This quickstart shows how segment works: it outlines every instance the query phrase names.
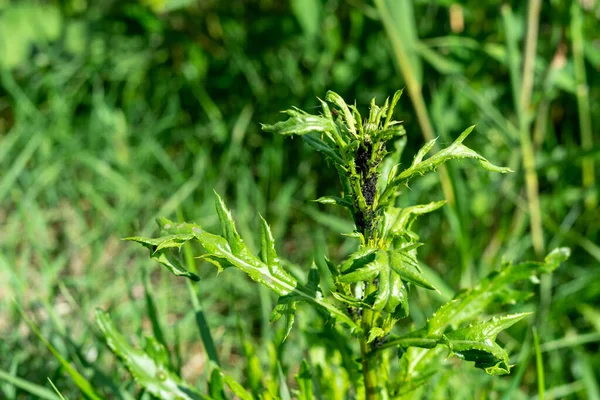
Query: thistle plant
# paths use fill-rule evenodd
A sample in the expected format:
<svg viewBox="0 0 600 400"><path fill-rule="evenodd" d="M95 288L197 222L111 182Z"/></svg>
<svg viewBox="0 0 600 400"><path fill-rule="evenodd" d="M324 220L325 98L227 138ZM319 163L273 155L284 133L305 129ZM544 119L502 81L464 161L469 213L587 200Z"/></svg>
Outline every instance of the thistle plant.
<svg viewBox="0 0 600 400"><path fill-rule="evenodd" d="M363 118L355 105L349 105L336 93L328 92L321 103L321 114L313 115L296 108L285 111L289 118L273 125L261 125L264 131L287 136L296 135L324 156L339 175L341 195L318 198L317 202L345 207L354 223L355 231L344 233L356 239L357 249L340 262L326 260L333 284L331 292L323 292L319 270L314 263L307 270L307 279L303 280L286 270L281 262L267 221L261 218L260 254L253 254L237 231L232 214L216 193L216 209L221 225L221 235L210 233L197 224L173 222L164 218L157 219L164 235L158 238L128 237L150 249L151 257L175 274L196 281L199 277L179 263L176 251L189 241L199 242L206 252L199 257L216 266L219 272L236 267L279 297L270 320L285 320L284 341L292 331L298 305L313 307L322 318L323 337L341 338L345 341L341 356L328 358L329 367L343 369L351 381L347 386L337 387L325 369L316 369L305 360L300 367L296 396L303 399L333 398L385 399L402 397L424 384L439 368L443 357L454 355L493 375L510 373L509 354L496 340L498 333L526 317L528 312L482 317L492 305L513 304L524 301L528 293L513 288L512 284L555 269L569 256L569 250L563 247L552 251L543 262L505 263L474 287L463 291L436 311L421 328L410 323L409 297L412 290L429 290L435 297L437 289L424 275L418 262L417 249L424 244L412 227L417 217L435 211L444 205L444 200L399 209L397 200L411 180L432 171L449 160L470 158L487 170L506 174L510 169L496 166L463 143L475 127L468 127L452 144L430 156L436 140L427 143L417 152L407 169L398 164L407 133L400 122L393 119L393 112L401 95L399 90L380 107L372 100L368 117ZM259 389L255 383L250 390L224 374L215 363L208 394L204 395L170 371L164 349L154 340L145 351L131 348L115 329L106 313L99 311L98 322L109 346L120 357L139 383L151 393L162 398L223 398L225 385L238 398L271 398L286 397L272 387L285 385L286 379Z"/></svg>

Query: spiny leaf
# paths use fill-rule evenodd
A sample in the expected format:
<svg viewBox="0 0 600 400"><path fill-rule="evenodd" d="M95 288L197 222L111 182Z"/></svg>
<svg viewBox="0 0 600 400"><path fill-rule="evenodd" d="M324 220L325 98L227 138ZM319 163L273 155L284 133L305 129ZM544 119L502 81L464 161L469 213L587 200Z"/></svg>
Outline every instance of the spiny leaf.
<svg viewBox="0 0 600 400"><path fill-rule="evenodd" d="M392 121L393 113L396 106L403 92L403 89L399 89L401 90L396 91L393 96L392 101L388 110L385 122L382 128L386 130Z"/></svg>
<svg viewBox="0 0 600 400"><path fill-rule="evenodd" d="M276 252L274 240L272 233L268 224L265 219L261 215L261 258L263 262L267 265L272 267L272 271L281 268L280 261Z"/></svg>
<svg viewBox="0 0 600 400"><path fill-rule="evenodd" d="M509 303L520 297L519 292L510 287L512 283L529 279L537 273L551 272L569 257L571 251L567 248L557 248L548 255L543 263L531 262L504 265L499 271L492 272L474 288L460 293L452 300L443 305L429 320L425 328L399 337L389 337L387 341L378 348L382 349L395 346L400 348L415 347L430 349L441 343L450 346L451 350L464 359L476 362L477 366L484 368L488 374L503 374L509 372L508 356L494 341L497 333L523 318L527 314L517 314L494 318L489 321L459 328L463 323L475 320L483 313L491 303ZM417 360L422 360L425 353L435 356L432 350L427 352L421 351L415 356ZM414 364L423 361L413 361L412 369L420 369ZM453 327L456 331L446 333L449 326Z"/></svg>
<svg viewBox="0 0 600 400"><path fill-rule="evenodd" d="M526 262L514 265L509 263L499 271L492 272L475 287L462 292L454 299L441 306L428 322L428 329L431 334L440 334L444 332L447 326L457 327L466 321L470 321L482 313L491 302L502 303L512 300L514 296L505 297L505 290L513 283L528 279L538 273L542 272L547 273L555 269L569 257L570 252L569 248L557 248L547 256L544 263L532 262Z"/></svg>
<svg viewBox="0 0 600 400"><path fill-rule="evenodd" d="M466 361L474 361L477 368L484 369L488 374L495 375L506 374L510 373L509 357L507 352L495 342L497 334L501 331L511 326L531 313L518 313L493 318L488 321L476 323L456 330L446 334L433 334L424 328L399 337L392 337L381 347L389 347L398 346L402 349L417 347L431 349L441 344L449 347L451 353Z"/></svg>
<svg viewBox="0 0 600 400"><path fill-rule="evenodd" d="M359 259L357 259L350 269L345 270L342 275L338 278L340 282L347 283L351 283L363 281L370 281L377 277L383 269L387 268L388 262L386 253L382 251L376 251L367 254Z"/></svg>
<svg viewBox="0 0 600 400"><path fill-rule="evenodd" d="M130 237L123 239L124 240L138 242L150 250L150 257L164 266L176 276L184 276L194 281L198 281L201 279L195 274L185 269L173 256L169 255L170 248L180 248L185 242L194 238L194 235L181 235L177 234L158 238Z"/></svg>
<svg viewBox="0 0 600 400"><path fill-rule="evenodd" d="M406 251L398 250L392 250L390 253L390 264L392 269L402 278L407 281L430 290L434 290L439 293L439 292L431 283L427 281L417 269L417 260Z"/></svg>
<svg viewBox="0 0 600 400"><path fill-rule="evenodd" d="M424 145L419 151L415 157L411 166L394 177L390 182L382 195L382 203L387 204L384 200L389 199L393 193L400 184L408 182L411 178L417 175L424 175L425 173L433 170L440 165L452 159L471 158L478 160L483 167L489 170L496 172L504 173L513 172L508 168L495 166L482 156L462 144L466 137L471 133L475 126L471 126L461 133L461 134L451 145L435 154L427 159L423 160L424 156L432 149L435 143L435 139Z"/></svg>
<svg viewBox="0 0 600 400"><path fill-rule="evenodd" d="M107 344L110 348L122 361L137 383L154 396L164 400L187 400L210 399L199 393L194 387L189 385L168 369L161 355L165 349L159 350L155 349L149 354L139 349L136 349L129 345L125 338L117 331L109 315L102 310L96 309L96 322L104 336ZM156 340L151 347L162 347Z"/></svg>
<svg viewBox="0 0 600 400"><path fill-rule="evenodd" d="M388 301L385 307L385 311L392 313L395 319L401 319L407 317L409 314L408 291L408 285L403 281L399 275L395 273L396 274L391 274L390 293Z"/></svg>
<svg viewBox="0 0 600 400"><path fill-rule="evenodd" d="M475 362L475 367L483 369L490 375L500 375L510 373L509 357L507 352L495 342L496 337L499 332L511 326L531 313L518 313L497 317L493 317L491 320L470 325L447 334L444 339L453 353L463 360Z"/></svg>
<svg viewBox="0 0 600 400"><path fill-rule="evenodd" d="M291 109L284 112L290 116L290 118L272 125L265 124L261 124L261 127L264 131L284 135L303 135L314 132L324 133L336 130L336 126L332 119L322 116L312 115L298 109Z"/></svg>
<svg viewBox="0 0 600 400"><path fill-rule="evenodd" d="M233 253L247 253L248 249L238 233L231 213L226 207L218 193L214 192L216 199L216 208L220 223L221 223L222 235L227 241Z"/></svg>
<svg viewBox="0 0 600 400"><path fill-rule="evenodd" d="M324 154L329 157L341 167L338 168L342 168L341 166L345 164L343 158L339 155L337 151L315 135L307 134L302 137L305 142L316 150Z"/></svg>
<svg viewBox="0 0 600 400"><path fill-rule="evenodd" d="M402 248L387 251L364 248L356 252L343 262L341 268L342 274L335 278L337 282L346 283L368 282L377 285L377 290L372 299L366 298L362 301L372 305L368 308L378 311L385 310L391 313L395 311L398 305L402 305L402 309L398 313L398 317L404 317L408 313L407 290L402 281L406 281L425 288L438 291L434 286L423 277L419 269L414 253L415 248L419 246L419 242ZM336 297L347 304L353 303L349 296L336 295Z"/></svg>
<svg viewBox="0 0 600 400"><path fill-rule="evenodd" d="M384 237L389 235L393 236L401 234L411 229L413 223L418 216L435 211L444 205L447 201L443 200L441 201L433 202L426 204L418 205L404 208L390 207L387 208L384 214L384 223L383 227L384 231Z"/></svg>
<svg viewBox="0 0 600 400"><path fill-rule="evenodd" d="M347 128L354 137L357 137L356 128L356 123L353 114L350 109L346 103L340 95L332 91L328 91L326 94L325 99L327 101L334 104L342 113L343 118Z"/></svg>
<svg viewBox="0 0 600 400"><path fill-rule="evenodd" d="M345 313L326 301L308 286L299 286L297 280L293 277L281 266L274 247L273 239L267 224L263 222L261 239L262 259L257 257L251 253L237 232L231 214L218 195L216 205L221 224L224 237L206 232L199 225L183 223L175 224L166 219L161 219L160 223L167 233L176 234L187 234L192 233L195 239L199 241L207 253L202 258L216 265L220 271L229 267L235 267L243 271L253 280L266 286L283 298L282 304L275 312L292 317L295 305L290 305L288 299L301 300L311 302L327 312L331 317L346 324L352 328L357 328L356 324Z"/></svg>
<svg viewBox="0 0 600 400"><path fill-rule="evenodd" d="M374 327L369 331L369 335L367 341L367 343L371 343L377 339L385 336L386 333L382 328L378 327Z"/></svg>
<svg viewBox="0 0 600 400"><path fill-rule="evenodd" d="M285 316L286 326L286 330L282 341L286 340L293 326L295 318L296 307L298 302L307 300L305 296L301 296L296 292L279 298L278 302L271 315L271 321L274 322ZM309 271L309 275L307 284L297 290L312 298L321 300L323 296L320 290L319 285L320 278L318 269L313 262Z"/></svg>

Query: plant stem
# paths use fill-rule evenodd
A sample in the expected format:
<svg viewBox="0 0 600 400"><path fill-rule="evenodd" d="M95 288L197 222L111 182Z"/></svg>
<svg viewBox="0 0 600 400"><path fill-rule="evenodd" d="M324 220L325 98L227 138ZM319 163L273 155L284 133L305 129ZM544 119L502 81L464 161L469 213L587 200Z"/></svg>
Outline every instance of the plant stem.
<svg viewBox="0 0 600 400"><path fill-rule="evenodd" d="M405 44L401 35L397 32L395 23L393 20L391 11L384 0L374 0L379 12L379 14L392 45L400 71L403 76L422 131L423 136L427 142L435 139L434 129L429 117L428 111L424 101L422 90L422 85L414 69L410 59L409 50ZM440 166L439 168L441 183L445 198L449 204L453 206L455 202L454 190L446 166ZM439 150L437 146L433 149Z"/></svg>
<svg viewBox="0 0 600 400"><path fill-rule="evenodd" d="M362 367L365 389L365 400L377 400L377 379L376 370L372 364L371 357L369 354L369 346L367 342L367 337L363 336L360 340L361 353Z"/></svg>
<svg viewBox="0 0 600 400"><path fill-rule="evenodd" d="M521 134L520 136L526 182L526 187L529 206L532 238L534 249L539 258L544 254L544 241L538 189L539 189L537 174L535 168L535 158L534 151L530 134L530 120L529 111L531 104L531 94L533 83L536 49L538 37L539 18L541 6L541 0L531 0L529 4L527 32L524 54L524 62L522 78L522 88L518 110Z"/></svg>
<svg viewBox="0 0 600 400"><path fill-rule="evenodd" d="M577 84L576 88L581 140L581 145L584 150L590 150L593 146L592 125L588 92L588 88L586 80L585 61L583 51L583 27L581 6L576 2L574 2L571 9L571 30L575 79ZM585 208L592 211L596 206L598 201L595 189L595 181L594 162L592 157L584 157L582 163L582 177L583 189L585 192Z"/></svg>
<svg viewBox="0 0 600 400"><path fill-rule="evenodd" d="M541 0L531 0L529 5L528 26L524 55L524 64L522 76L519 71L518 39L514 33L512 8L508 5L504 5L501 10L504 22L509 69L515 109L518 119L520 144L525 174L526 189L530 219L530 224L533 246L537 256L541 257L544 251L544 242L541 215L538 192L538 179L535 167L535 158L532 141L530 135L530 116L529 112L531 95L538 30L539 15L541 6Z"/></svg>

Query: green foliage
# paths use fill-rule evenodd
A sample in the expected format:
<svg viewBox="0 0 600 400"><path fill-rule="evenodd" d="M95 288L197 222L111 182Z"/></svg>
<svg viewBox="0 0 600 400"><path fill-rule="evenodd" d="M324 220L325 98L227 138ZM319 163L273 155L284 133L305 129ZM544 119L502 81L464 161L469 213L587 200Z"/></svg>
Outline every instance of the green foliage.
<svg viewBox="0 0 600 400"><path fill-rule="evenodd" d="M343 190L342 196L319 198L318 203L341 205L349 210L355 225L353 236L360 240L360 247L339 264L326 260L335 286L331 296L324 296L319 271L314 264L309 270L307 284L302 284L284 268L276 251L273 236L267 222L261 217L260 256L254 255L239 234L231 213L217 194L216 209L221 227L221 235L211 234L196 224L174 223L161 217L157 222L166 235L159 238L128 238L151 249L151 256L176 274L195 280L196 276L166 260L167 252L178 250L187 242L197 240L205 250L201 258L217 266L219 274L232 266L280 296L271 316L273 322L285 316L284 341L291 333L299 301L314 307L324 318L325 327L332 322L342 323L328 327L329 331L346 338L354 338L359 342L363 380L352 382L354 388L368 399L387 397L392 393L420 386L427 380L404 381L399 388L386 361L388 348L397 348L403 355L410 346L432 349L442 344L459 358L468 361L491 375L508 374L511 368L508 352L495 340L498 334L529 314L520 313L497 316L487 321L479 320L491 306L524 301L523 293L510 286L541 273L550 273L569 257L569 249L560 248L548 255L544 263L505 264L499 271L492 273L475 287L464 291L438 309L428 321L426 327L397 336L391 333L399 320L409 317L408 297L413 286L438 291L423 274L417 258L417 249L423 245L411 227L418 216L434 211L444 205L443 201L401 208L395 206L401 194L401 185L453 159L474 158L487 170L506 174L510 169L496 166L462 143L474 128L468 128L449 146L424 160L425 155L433 148L434 142L429 142L416 154L410 167L401 172L392 167L383 187L378 184L388 142L406 134L400 122L394 121L392 115L401 94L400 90L380 108L372 101L368 118L362 119L356 106L349 106L335 92L329 92L321 103L322 115L312 115L298 109L287 110L290 119L273 125L263 125L263 130L284 135L301 135L310 146L323 153L338 173ZM212 398L223 398L223 374L214 369L208 386ZM303 362L298 377L301 397L310 398L312 390L306 378L310 375L308 363ZM283 398L289 397L287 386L280 378L279 395Z"/></svg>
<svg viewBox="0 0 600 400"><path fill-rule="evenodd" d="M600 221L597 210L598 117L600 53L596 41L600 2L585 1L513 2L376 0L372 3L339 0L234 2L174 0L65 1L0 0L0 218L5 234L0 239L0 399L57 398L51 383L68 399L80 398L90 386L100 398L145 399L154 397L132 381L100 337L93 317L96 307L107 309L128 342L144 344L148 333L169 349L169 367L205 394L216 363L257 398L278 398L284 380L293 399L301 385L294 378L303 359L311 370L314 398L364 398L359 339L325 312L256 284L236 267L219 274L204 265L197 239L153 255L202 280L174 279L169 270L120 236L155 236L154 218L165 215L174 221L192 220L209 232L218 232L212 187L221 194L234 213L237 230L252 254L261 259L261 214L269 223L282 268L304 286L310 274L325 299L343 310L348 306L372 312L379 289L364 301L344 283L332 279L361 239L352 221L344 218L355 206L335 184L336 170L307 143L319 144L306 135L301 140L263 134L257 121L277 123L276 111L294 105L312 114L328 87L362 107L372 98L384 99L390 88L407 86L398 102L408 134L390 140L377 185L381 197L388 181L408 169L422 145L437 137L437 142L423 160L451 144L466 126L476 122L478 128L462 143L515 173L501 175L451 162L399 185L395 209L381 209L379 230L393 218L411 218L406 233L416 245L419 273L442 294L410 285L395 285L404 295L390 296L399 321L386 337L384 328L356 329L372 348L427 326L427 319L459 289L473 288L506 260L542 259L548 249L566 245L575 249L567 267L536 278L511 283L506 305L492 300L477 318L444 328L444 335L497 314L535 312L499 335L496 342L511 355L512 373L499 379L452 357L443 342L431 349L416 347L381 351L376 360L390 375L378 374L392 398L553 398L578 399L599 398L599 337ZM537 175L541 231L534 236L529 177ZM419 219L403 212L434 199L448 200L440 211ZM42 341L24 324L13 297L21 304L47 342ZM225 396L234 396L225 381Z"/></svg>

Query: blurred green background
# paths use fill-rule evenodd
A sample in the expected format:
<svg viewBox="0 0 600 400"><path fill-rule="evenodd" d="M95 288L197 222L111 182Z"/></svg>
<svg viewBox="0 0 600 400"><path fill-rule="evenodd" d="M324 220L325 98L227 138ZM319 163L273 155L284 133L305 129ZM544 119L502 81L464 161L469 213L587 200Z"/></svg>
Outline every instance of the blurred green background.
<svg viewBox="0 0 600 400"><path fill-rule="evenodd" d="M120 383L127 375L101 341L92 320L96 306L110 310L121 332L139 336L152 330L148 313L154 305L183 376L203 387L206 359L183 282L150 261L146 253L120 237L155 234L154 217L183 218L214 230L218 222L213 207L213 189L222 195L233 210L242 236L256 249L260 212L271 224L279 249L291 268L307 268L313 258L324 270L323 255L339 261L354 245L338 233L354 229L346 214L308 201L339 192L336 174L300 140L271 136L260 130L259 122L272 123L282 118L279 112L293 105L317 113L318 99L330 88L364 110L373 96L380 102L399 88L407 86L396 116L404 122L409 137L403 165L430 135L447 145L468 125L478 124L467 144L495 164L511 166L515 174L496 176L462 162L449 165L444 192L438 176L431 174L413 183L402 198L402 205L454 197L454 203L420 221L422 263L440 283L442 296L414 292L412 309L417 327L446 299L498 266L502 260L540 259L545 252L560 245L574 249L569 263L541 281L527 307L537 315L500 337L518 365L510 376L490 378L479 370L449 361L451 373L432 379L437 398L534 398L538 393L531 327L538 326L545 365L546 398L600 399L600 212L598 208L600 149L600 2L595 0L542 0L537 33L527 21L537 1L277 0L106 0L0 1L0 399L37 398L30 390L49 386L47 377L70 399L81 396L57 361L22 319L15 302L19 302L55 347L103 393L135 393L134 383ZM213 267L197 262L202 281L196 285L225 368L244 382L237 318L239 313L263 360L274 328L267 321L275 299L240 274L228 271L217 278ZM303 355L291 345L286 368L296 369ZM298 331L310 330L310 321L299 316ZM304 343L300 333L295 331L290 343ZM526 48L528 32L537 49Z"/></svg>

